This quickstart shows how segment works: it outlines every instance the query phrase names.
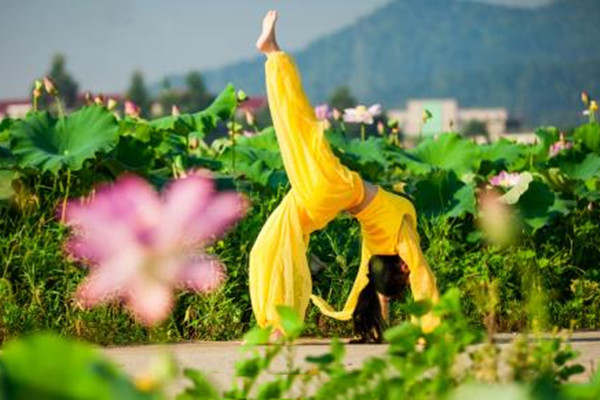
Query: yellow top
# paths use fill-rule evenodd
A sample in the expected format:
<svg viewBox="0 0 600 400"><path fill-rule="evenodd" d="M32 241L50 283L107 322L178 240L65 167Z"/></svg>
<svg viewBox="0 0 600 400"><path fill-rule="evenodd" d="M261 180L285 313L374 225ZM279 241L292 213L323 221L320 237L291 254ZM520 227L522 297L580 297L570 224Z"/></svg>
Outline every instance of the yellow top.
<svg viewBox="0 0 600 400"><path fill-rule="evenodd" d="M361 224L363 237L361 263L355 283L343 310L337 312L321 298L312 295L312 285L306 254L310 233L325 226L341 211L353 208L360 204L364 196L362 180L357 173L346 168L333 153L324 135L324 124L318 120L302 88L300 76L291 57L283 52L270 53L266 66L266 81L270 109L284 164L292 188L263 226L250 254L249 283L253 311L260 326L272 325L281 329L276 309L276 305L287 305L294 308L303 316L310 298L323 313L336 319L347 320L351 318L360 292L367 283L368 261L372 254L399 254L411 269L410 282L415 300L430 299L435 302L438 298L435 279L422 254L416 229L416 214L412 203L404 198L379 189L375 198L366 208L355 216ZM432 330L438 323L438 319L428 315L421 322L424 330Z"/></svg>

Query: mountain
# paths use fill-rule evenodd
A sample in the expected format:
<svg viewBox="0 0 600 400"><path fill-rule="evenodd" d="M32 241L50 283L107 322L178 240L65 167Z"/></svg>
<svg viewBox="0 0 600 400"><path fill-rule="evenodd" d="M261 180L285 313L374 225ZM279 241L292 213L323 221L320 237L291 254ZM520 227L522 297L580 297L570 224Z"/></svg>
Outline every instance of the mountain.
<svg viewBox="0 0 600 400"><path fill-rule="evenodd" d="M385 108L403 107L408 98L456 97L462 107L505 107L528 127L549 124L565 126L581 121L580 90L600 95L600 0L557 0L547 5L534 8L505 7L493 4L452 0L396 0L344 29L314 42L304 49L293 53L303 76L304 85L314 104L325 101L336 87L347 84L362 103L381 102ZM216 91L230 81L252 94L264 94L264 57L258 56L252 60L240 62L205 74L209 88Z"/></svg>

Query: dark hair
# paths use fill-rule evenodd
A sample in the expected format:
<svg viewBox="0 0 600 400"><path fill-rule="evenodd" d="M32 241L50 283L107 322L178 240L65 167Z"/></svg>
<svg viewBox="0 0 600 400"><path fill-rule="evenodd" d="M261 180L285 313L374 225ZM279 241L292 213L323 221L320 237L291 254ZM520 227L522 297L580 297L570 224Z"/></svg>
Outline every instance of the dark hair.
<svg viewBox="0 0 600 400"><path fill-rule="evenodd" d="M369 270L368 274L369 282L361 292L355 309L353 315L354 330L357 337L353 342L358 343L374 342L379 343L382 341L382 337L386 324L383 318L378 293L382 294L388 297L397 298L402 296L407 288L409 273L406 263L397 255L373 255L369 261Z"/></svg>

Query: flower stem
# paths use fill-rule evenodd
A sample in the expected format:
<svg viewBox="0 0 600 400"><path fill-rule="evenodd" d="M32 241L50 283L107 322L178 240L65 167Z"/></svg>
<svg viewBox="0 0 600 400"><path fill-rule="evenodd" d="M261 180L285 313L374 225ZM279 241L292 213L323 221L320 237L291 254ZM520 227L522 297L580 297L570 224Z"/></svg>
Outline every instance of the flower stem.
<svg viewBox="0 0 600 400"><path fill-rule="evenodd" d="M65 115L64 109L61 101L59 97L57 95L55 98L58 111L59 117L64 117Z"/></svg>
<svg viewBox="0 0 600 400"><path fill-rule="evenodd" d="M61 223L65 223L65 219L66 207L69 195L71 179L71 173L70 169L67 169L67 181L65 191L65 195L63 199L61 211Z"/></svg>
<svg viewBox="0 0 600 400"><path fill-rule="evenodd" d="M365 124L361 124L361 141L365 142L365 135L366 133Z"/></svg>

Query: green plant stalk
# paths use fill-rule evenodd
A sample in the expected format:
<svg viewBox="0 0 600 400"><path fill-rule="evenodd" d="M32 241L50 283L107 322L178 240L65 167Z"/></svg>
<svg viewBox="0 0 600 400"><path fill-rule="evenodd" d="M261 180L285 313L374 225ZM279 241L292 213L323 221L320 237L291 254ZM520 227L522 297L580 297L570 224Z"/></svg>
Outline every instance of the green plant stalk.
<svg viewBox="0 0 600 400"><path fill-rule="evenodd" d="M366 130L365 125L363 122L361 125L361 141L365 141Z"/></svg>
<svg viewBox="0 0 600 400"><path fill-rule="evenodd" d="M60 118L65 117L65 111L61 101L59 97L57 96L56 95L55 99L59 116Z"/></svg>
<svg viewBox="0 0 600 400"><path fill-rule="evenodd" d="M61 210L61 223L65 223L65 219L66 207L69 196L71 179L71 173L70 169L67 169L67 181L65 190L65 194L63 200Z"/></svg>

